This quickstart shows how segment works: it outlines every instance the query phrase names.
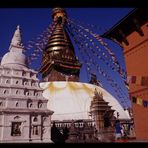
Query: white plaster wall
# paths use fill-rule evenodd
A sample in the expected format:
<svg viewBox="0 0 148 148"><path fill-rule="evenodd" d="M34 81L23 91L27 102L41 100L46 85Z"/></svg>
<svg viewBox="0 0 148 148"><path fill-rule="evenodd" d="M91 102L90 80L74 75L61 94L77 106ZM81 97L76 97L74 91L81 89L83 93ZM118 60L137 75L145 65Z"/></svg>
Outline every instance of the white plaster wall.
<svg viewBox="0 0 148 148"><path fill-rule="evenodd" d="M9 80L11 79L8 77L3 77L1 82L2 82L3 85L6 85L6 80L10 79Z"/></svg>
<svg viewBox="0 0 148 148"><path fill-rule="evenodd" d="M11 69L8 69L4 70L3 74L6 76L10 76L12 74L12 70Z"/></svg>
<svg viewBox="0 0 148 148"><path fill-rule="evenodd" d="M8 100L7 104L7 108L16 108L16 102L19 102L20 105L20 102L16 99L12 99L14 100ZM17 108L18 108L18 107L17 106Z"/></svg>
<svg viewBox="0 0 148 148"><path fill-rule="evenodd" d="M32 75L30 80L30 72L28 72L22 77L23 73L23 70L17 70L8 71L12 74L11 75L5 72L4 72L5 70L2 72L5 73L5 77L1 77L1 74L0 77L1 81L0 90L0 96L7 99L2 101L6 104L5 107L10 109L14 108L21 111L21 109L27 109L27 99L31 98L33 104L32 109L38 109L38 101L41 100L46 99L42 96L42 92L38 84L39 82L37 78L36 79L36 74ZM24 114L18 115L20 114L13 114L13 111L11 115L5 115L4 117L4 121L2 124L3 127L0 127L0 142L14 142L29 142L29 113L28 115ZM14 122L14 118L17 115L21 117L21 119L19 120L23 121L22 131L22 135L20 136L14 136L16 137L11 136L11 124L13 120ZM46 131L43 135L43 140L42 142L51 142L50 137L51 124L50 126L51 120L49 116L47 120L44 124L45 130ZM33 142L41 142L40 138L41 138L41 135L35 136L32 135ZM47 109L47 103L44 103L43 101L42 107L38 110L43 110ZM24 88L28 88L27 89L30 94L28 96L23 92L25 91ZM37 124L40 125L41 125L41 116L38 116L38 120ZM22 78L25 78L28 83L24 86ZM8 79L11 79L10 84L6 83L7 78ZM4 94L4 90L8 90L10 92L5 94ZM18 89L20 93L16 94L16 92ZM18 102L18 107L16 107L16 102ZM39 94L36 97L35 92ZM35 83L32 87L32 82ZM18 81L18 84L16 84L16 81ZM0 116L0 121L1 119L1 114Z"/></svg>
<svg viewBox="0 0 148 148"><path fill-rule="evenodd" d="M3 71L0 67L0 75L1 75Z"/></svg>
<svg viewBox="0 0 148 148"><path fill-rule="evenodd" d="M13 76L22 76L22 74L23 72L19 70L13 70Z"/></svg>
<svg viewBox="0 0 148 148"><path fill-rule="evenodd" d="M0 86L0 94L2 94L4 90L4 88Z"/></svg>
<svg viewBox="0 0 148 148"><path fill-rule="evenodd" d="M44 128L43 137L43 141L47 142L45 141L51 142L51 116L47 116L49 117L46 117L46 119L43 123Z"/></svg>
<svg viewBox="0 0 148 148"><path fill-rule="evenodd" d="M1 109L6 107L6 99L4 98L0 98L0 102L2 102L2 106L0 106L0 110Z"/></svg>

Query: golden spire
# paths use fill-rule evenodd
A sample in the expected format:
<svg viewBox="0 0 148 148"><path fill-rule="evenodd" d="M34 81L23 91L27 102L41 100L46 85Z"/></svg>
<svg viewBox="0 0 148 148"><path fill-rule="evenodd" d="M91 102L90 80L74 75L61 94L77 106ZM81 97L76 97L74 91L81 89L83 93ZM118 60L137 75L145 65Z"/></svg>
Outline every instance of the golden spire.
<svg viewBox="0 0 148 148"><path fill-rule="evenodd" d="M56 25L54 30L52 34L49 39L48 44L45 50L45 51L48 55L48 58L51 59L58 59L63 58L68 60L76 60L74 49L70 39L67 32L66 31L64 27L64 25L66 21L67 15L64 9L62 8L54 8L52 12L52 17Z"/></svg>
<svg viewBox="0 0 148 148"><path fill-rule="evenodd" d="M59 21L60 23L60 19L62 23L66 23L65 22L67 18L67 14L65 10L66 9L60 8L54 8L52 11L52 15L53 21Z"/></svg>
<svg viewBox="0 0 148 148"><path fill-rule="evenodd" d="M67 17L66 11L62 8L54 8L52 12L52 18L54 22L55 27L50 37L49 38L48 42L43 54L42 65L40 72L46 77L50 72L53 68L52 69L53 65L55 65L54 68L57 67L59 67L55 70L59 72L62 74L75 75L77 75L78 78L79 72L81 65L76 57L75 53L74 48L71 41L69 36L65 28ZM62 69L61 71L58 71L58 70ZM65 69L64 71L63 70L64 69ZM57 77L59 77L58 75ZM64 72L65 71L65 74Z"/></svg>

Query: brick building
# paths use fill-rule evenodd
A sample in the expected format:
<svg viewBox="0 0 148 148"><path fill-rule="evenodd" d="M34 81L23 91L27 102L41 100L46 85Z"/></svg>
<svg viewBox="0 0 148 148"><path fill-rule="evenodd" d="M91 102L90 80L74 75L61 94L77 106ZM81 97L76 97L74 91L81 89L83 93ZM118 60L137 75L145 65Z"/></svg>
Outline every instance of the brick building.
<svg viewBox="0 0 148 148"><path fill-rule="evenodd" d="M147 103L148 101L148 52L147 47L148 49L148 10L145 8L137 8L132 11L126 16L116 24L108 31L104 34L102 36L106 38L108 38L114 41L119 44L123 48L123 52L126 64L128 80L129 84L130 94L132 102L133 114L135 124L135 128L136 136L137 140L141 140L145 141L148 140L148 117L147 119L148 113Z"/></svg>

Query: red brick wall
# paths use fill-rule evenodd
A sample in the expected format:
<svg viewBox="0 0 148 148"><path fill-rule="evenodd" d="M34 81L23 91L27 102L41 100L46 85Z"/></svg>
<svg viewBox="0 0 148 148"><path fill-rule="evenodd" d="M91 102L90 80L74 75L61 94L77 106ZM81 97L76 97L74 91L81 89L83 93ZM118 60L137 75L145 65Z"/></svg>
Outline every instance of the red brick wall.
<svg viewBox="0 0 148 148"><path fill-rule="evenodd" d="M144 36L140 36L136 31L131 33L127 38L129 44L128 46L123 43L122 43L124 50L124 54L126 65L127 70L127 74L130 76L135 76L139 77L144 76L148 76L148 28L146 23L145 25L141 26L142 31L144 32ZM137 104L133 104L133 112L135 124L135 129L137 140L148 140L148 108L144 108L144 107ZM139 96L145 100L148 100L148 86L141 86L141 84L131 84L129 85L130 89L130 92L132 96Z"/></svg>

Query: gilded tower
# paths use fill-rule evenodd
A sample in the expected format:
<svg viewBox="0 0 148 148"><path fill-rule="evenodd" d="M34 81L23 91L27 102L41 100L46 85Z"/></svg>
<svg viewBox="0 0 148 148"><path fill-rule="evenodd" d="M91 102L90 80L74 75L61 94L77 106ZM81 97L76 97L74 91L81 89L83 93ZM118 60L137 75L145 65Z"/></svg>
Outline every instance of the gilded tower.
<svg viewBox="0 0 148 148"><path fill-rule="evenodd" d="M69 36L65 28L66 23L67 15L64 9L60 8L54 8L52 14L52 18L55 25L53 32L49 38L48 44L47 45L44 51L42 59L42 66L40 70L41 74L42 72L42 77L44 81L79 81L79 76L81 65L76 57L73 45L72 44Z"/></svg>

